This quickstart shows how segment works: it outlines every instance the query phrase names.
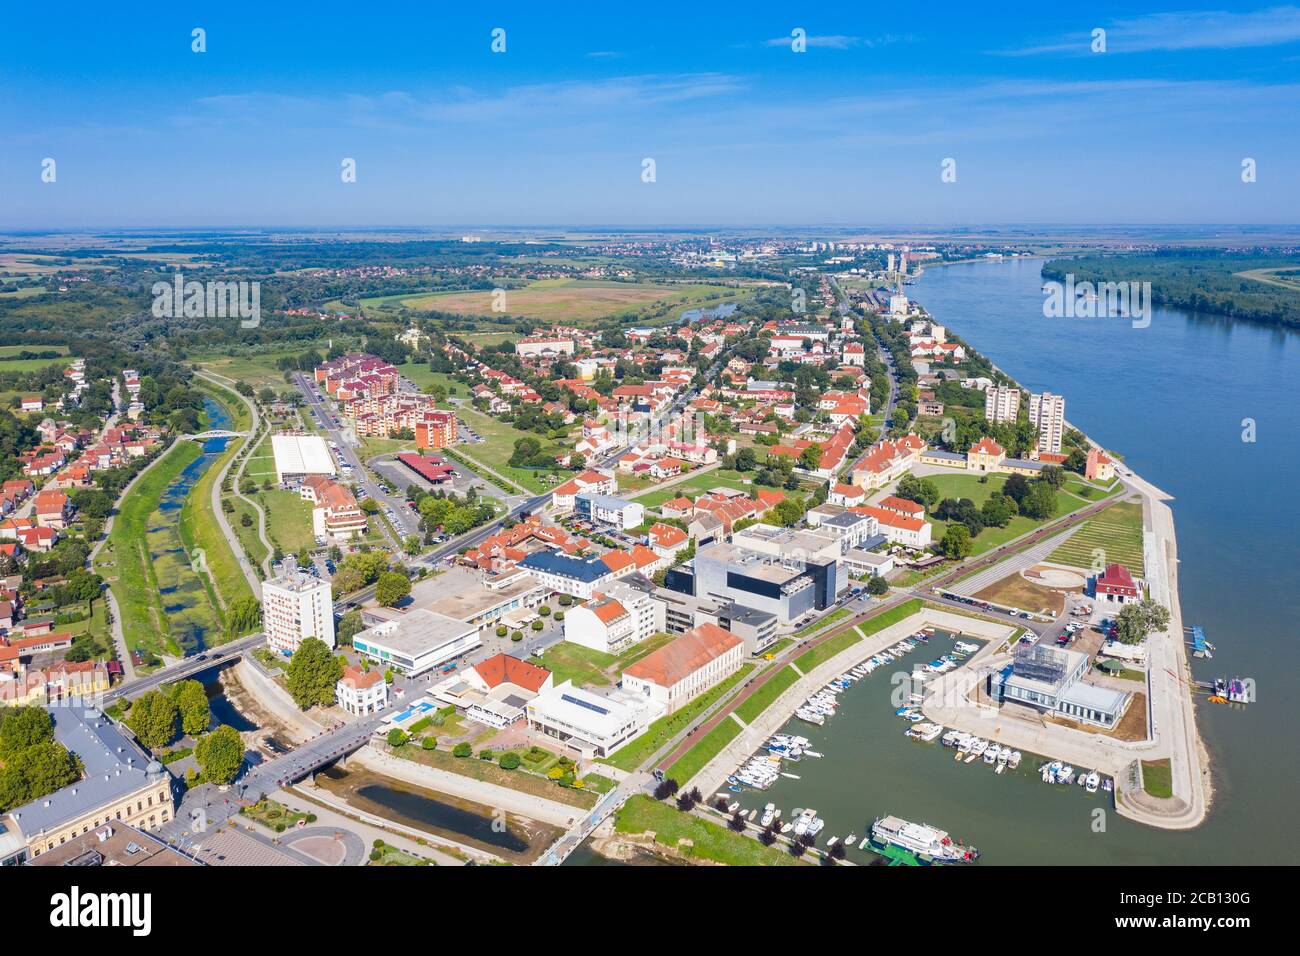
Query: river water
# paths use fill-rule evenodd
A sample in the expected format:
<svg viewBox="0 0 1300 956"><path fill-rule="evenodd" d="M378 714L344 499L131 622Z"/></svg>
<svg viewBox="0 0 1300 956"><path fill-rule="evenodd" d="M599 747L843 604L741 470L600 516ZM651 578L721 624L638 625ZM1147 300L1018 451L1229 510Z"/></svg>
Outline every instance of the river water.
<svg viewBox="0 0 1300 956"><path fill-rule="evenodd" d="M1293 631L1300 605L1294 581L1300 554L1293 483L1300 467L1300 337L1293 333L1169 309L1155 309L1149 328L1134 328L1128 319L1044 319L1039 259L931 268L910 289L908 294L1025 387L1064 394L1071 422L1123 456L1139 474L1172 495L1180 555L1180 594L1185 624L1201 624L1218 649L1213 660L1191 662L1198 679L1228 674L1256 678L1259 701L1245 708L1197 702L1198 722L1211 755L1215 791L1210 817L1201 828L1181 833L1156 830L1119 818L1107 796L1042 783L1028 754L1017 773L996 774L982 763L955 763L949 749L904 738L905 723L893 716L889 682L881 670L843 693L838 713L821 729L794 721L786 729L810 738L822 757L784 768L801 776L739 799L747 809L772 801L788 816L795 807L814 807L826 822L819 846L832 836L862 835L874 816L890 813L939 826L982 849L981 864L1247 864L1292 862L1293 809L1300 791L1300 768L1293 756L1294 700L1300 699ZM910 657L929 659L946 650L941 637ZM1241 440L1245 418L1255 419L1256 441ZM853 849L849 858L865 863L867 855Z"/></svg>
<svg viewBox="0 0 1300 956"><path fill-rule="evenodd" d="M186 656L207 648L207 635L220 633L221 625L201 580L194 572L179 530L182 507L195 484L225 449L228 439L216 438L204 443L202 455L187 466L164 490L157 510L153 513L147 533L147 541L171 635ZM219 402L204 396L207 428L227 429L230 421L227 410Z"/></svg>

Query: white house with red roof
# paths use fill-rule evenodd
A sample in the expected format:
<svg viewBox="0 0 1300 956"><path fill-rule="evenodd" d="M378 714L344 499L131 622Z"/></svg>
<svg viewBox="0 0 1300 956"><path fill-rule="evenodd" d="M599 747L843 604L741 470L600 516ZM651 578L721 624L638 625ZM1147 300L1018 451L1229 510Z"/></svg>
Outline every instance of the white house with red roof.
<svg viewBox="0 0 1300 956"><path fill-rule="evenodd" d="M356 665L349 665L344 668L342 677L337 681L335 689L336 701L343 710L356 718L379 712L387 706L388 686L381 672L377 669L366 670Z"/></svg>

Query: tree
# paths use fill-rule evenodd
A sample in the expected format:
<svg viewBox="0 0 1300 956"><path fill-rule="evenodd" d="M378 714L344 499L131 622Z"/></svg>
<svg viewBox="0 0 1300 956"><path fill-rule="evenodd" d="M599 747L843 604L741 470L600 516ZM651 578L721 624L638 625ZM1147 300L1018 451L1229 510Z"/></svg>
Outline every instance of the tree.
<svg viewBox="0 0 1300 956"><path fill-rule="evenodd" d="M521 758L516 753L508 751L501 756L498 762L501 768L507 770L513 770L518 768L521 762Z"/></svg>
<svg viewBox="0 0 1300 956"><path fill-rule="evenodd" d="M262 611L260 602L254 597L250 595L244 595L233 600L230 604L227 616L229 630L232 636L240 636L250 633L258 628L261 622Z"/></svg>
<svg viewBox="0 0 1300 956"><path fill-rule="evenodd" d="M196 680L188 680L180 683L174 692L174 699L179 710L182 732L187 735L195 736L207 730L211 720L211 713L207 694L202 684Z"/></svg>
<svg viewBox="0 0 1300 956"><path fill-rule="evenodd" d="M234 780L240 769L244 756L244 746L238 731L227 725L221 725L212 732L200 737L195 746L194 755L206 781L220 785L228 784Z"/></svg>
<svg viewBox="0 0 1300 956"><path fill-rule="evenodd" d="M350 646L352 642L352 638L364 628L360 609L354 608L341 616L336 627L336 637L339 644Z"/></svg>
<svg viewBox="0 0 1300 956"><path fill-rule="evenodd" d="M387 742L390 747L398 748L405 745L410 739L404 730L395 727L390 729L387 735Z"/></svg>
<svg viewBox="0 0 1300 956"><path fill-rule="evenodd" d="M7 762L23 750L42 742L53 739L53 725L49 712L40 707L24 706L11 709L0 709L0 762Z"/></svg>
<svg viewBox="0 0 1300 956"><path fill-rule="evenodd" d="M940 544L940 551L949 558L958 559L966 557L972 553L973 546L969 529L963 524L954 524L949 526Z"/></svg>
<svg viewBox="0 0 1300 956"><path fill-rule="evenodd" d="M179 709L169 696L157 690L146 693L133 703L126 723L143 745L152 750L166 746L176 735L180 713Z"/></svg>
<svg viewBox="0 0 1300 956"><path fill-rule="evenodd" d="M335 685L342 675L343 663L332 655L328 646L321 640L313 637L303 640L291 659L286 675L288 688L292 697L301 709L306 710L314 705L331 706L335 700Z"/></svg>
<svg viewBox="0 0 1300 956"><path fill-rule="evenodd" d="M1154 631L1164 631L1170 624L1170 613L1168 608L1151 598L1145 597L1138 602L1126 604L1121 610L1116 620L1117 639L1123 644L1138 644Z"/></svg>
<svg viewBox="0 0 1300 956"><path fill-rule="evenodd" d="M888 594L890 589L888 583L883 577L878 574L873 573L868 580L866 587L868 594L878 597Z"/></svg>
<svg viewBox="0 0 1300 956"><path fill-rule="evenodd" d="M1043 481L1035 481L1030 486L1029 493L1019 503L1020 512L1027 517L1037 520L1044 520L1053 516L1056 509L1056 492L1050 483Z"/></svg>
<svg viewBox="0 0 1300 956"><path fill-rule="evenodd" d="M409 579L405 574L390 571L380 574L376 583L375 597L381 606L392 607L411 592L411 584Z"/></svg>

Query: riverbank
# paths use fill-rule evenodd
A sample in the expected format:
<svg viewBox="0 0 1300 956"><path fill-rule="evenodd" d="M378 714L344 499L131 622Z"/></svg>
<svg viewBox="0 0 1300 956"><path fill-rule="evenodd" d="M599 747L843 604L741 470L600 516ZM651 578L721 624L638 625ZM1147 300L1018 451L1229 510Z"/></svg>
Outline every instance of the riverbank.
<svg viewBox="0 0 1300 956"><path fill-rule="evenodd" d="M203 454L198 446L189 441L176 441L135 477L123 492L112 519L112 526L94 557L94 570L106 579L113 591L128 649L180 656L183 652L171 635L149 542L150 519L160 508L165 491Z"/></svg>

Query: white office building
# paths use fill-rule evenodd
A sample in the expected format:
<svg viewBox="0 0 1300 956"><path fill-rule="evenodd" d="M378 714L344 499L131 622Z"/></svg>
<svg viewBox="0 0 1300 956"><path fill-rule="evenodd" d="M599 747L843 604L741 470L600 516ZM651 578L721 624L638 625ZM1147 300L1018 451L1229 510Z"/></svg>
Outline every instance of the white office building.
<svg viewBox="0 0 1300 956"><path fill-rule="evenodd" d="M663 706L650 699L614 692L607 696L602 696L565 681L559 685L545 690L526 704L528 727L564 743L586 759L608 756L643 732L649 724L663 713Z"/></svg>
<svg viewBox="0 0 1300 956"><path fill-rule="evenodd" d="M280 576L263 582L262 593L263 628L269 645L273 650L286 655L292 655L304 639L315 637L332 649L335 645L335 639L331 583L299 569L295 558L289 557L283 562Z"/></svg>
<svg viewBox="0 0 1300 956"><path fill-rule="evenodd" d="M466 652L480 646L479 630L476 625L425 609L415 608L360 632L353 639L353 649L381 666L393 668L410 676L417 676Z"/></svg>
<svg viewBox="0 0 1300 956"><path fill-rule="evenodd" d="M1039 433L1038 448L1039 453L1060 454L1065 425L1065 401L1063 397L1049 392L1045 392L1040 395L1030 395L1029 419Z"/></svg>

